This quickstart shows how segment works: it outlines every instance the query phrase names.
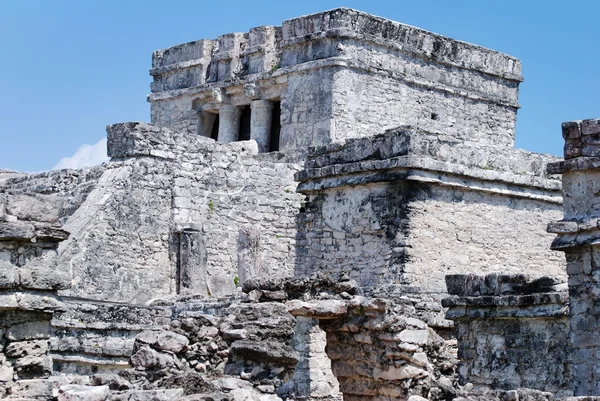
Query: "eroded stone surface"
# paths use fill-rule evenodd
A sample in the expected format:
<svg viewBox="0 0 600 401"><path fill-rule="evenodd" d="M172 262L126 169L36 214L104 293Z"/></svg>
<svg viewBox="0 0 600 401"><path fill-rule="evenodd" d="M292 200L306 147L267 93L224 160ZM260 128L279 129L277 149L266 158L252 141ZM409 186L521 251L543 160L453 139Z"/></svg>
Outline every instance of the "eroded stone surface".
<svg viewBox="0 0 600 401"><path fill-rule="evenodd" d="M564 124L565 160L512 149L521 69L519 60L503 54L353 10L337 9L284 21L281 27L262 27L180 45L153 53L150 124L132 122L108 126L108 152L113 160L102 167L31 174L0 171L0 396L101 400L339 400L343 393L344 401L551 400L568 393L569 367L563 262L555 250L567 251L575 388L578 395L597 391L595 309L587 310L596 298L597 193L598 119ZM559 235L550 251L546 223L559 219L560 183L553 173L564 173L565 219L549 227ZM458 322L459 366L452 330L441 303L448 283L448 317ZM516 273L553 277L532 281ZM503 272L481 278L468 273Z"/></svg>

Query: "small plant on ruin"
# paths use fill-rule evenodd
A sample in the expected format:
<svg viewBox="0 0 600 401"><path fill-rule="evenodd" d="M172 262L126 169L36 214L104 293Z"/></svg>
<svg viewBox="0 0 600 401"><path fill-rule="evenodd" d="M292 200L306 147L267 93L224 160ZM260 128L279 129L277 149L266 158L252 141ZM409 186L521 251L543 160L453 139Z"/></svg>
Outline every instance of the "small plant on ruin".
<svg viewBox="0 0 600 401"><path fill-rule="evenodd" d="M212 214L214 210L214 205L211 199L208 203L209 215L213 215Z"/></svg>
<svg viewBox="0 0 600 401"><path fill-rule="evenodd" d="M233 280L235 287L238 288L239 286L239 277L237 276L235 276Z"/></svg>

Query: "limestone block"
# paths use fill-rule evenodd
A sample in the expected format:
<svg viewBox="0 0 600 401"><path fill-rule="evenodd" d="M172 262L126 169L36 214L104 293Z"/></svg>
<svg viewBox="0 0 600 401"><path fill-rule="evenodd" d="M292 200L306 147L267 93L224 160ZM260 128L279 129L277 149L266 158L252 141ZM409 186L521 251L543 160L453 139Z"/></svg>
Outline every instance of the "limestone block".
<svg viewBox="0 0 600 401"><path fill-rule="evenodd" d="M0 251L0 263L3 262L10 262L12 258L11 252L9 251Z"/></svg>
<svg viewBox="0 0 600 401"><path fill-rule="evenodd" d="M252 383L246 380L239 379L234 377L221 377L223 378L218 378L211 381L212 384L223 390L229 391L237 389L251 389L254 387Z"/></svg>
<svg viewBox="0 0 600 401"><path fill-rule="evenodd" d="M31 239L35 237L35 232L34 227L32 224L21 222L0 222L0 240L27 240Z"/></svg>
<svg viewBox="0 0 600 401"><path fill-rule="evenodd" d="M286 303L287 310L294 316L312 317L318 319L334 319L346 314L348 309L348 305L346 302L337 300L317 300L310 302L304 302L297 300L293 300Z"/></svg>
<svg viewBox="0 0 600 401"><path fill-rule="evenodd" d="M68 274L54 269L41 267L33 269L29 268L19 269L20 281L20 285L25 288L44 290L55 290L68 289L70 286L70 280Z"/></svg>
<svg viewBox="0 0 600 401"><path fill-rule="evenodd" d="M420 378L424 377L428 375L427 371L417 367L409 365L405 365L400 367L390 366L386 369L376 368L373 369L373 377L378 380L395 381L395 380L412 379Z"/></svg>
<svg viewBox="0 0 600 401"><path fill-rule="evenodd" d="M175 366L175 361L171 356L157 352L148 346L142 346L136 353L131 356L131 362L133 366L147 368L157 368L159 369L167 367Z"/></svg>
<svg viewBox="0 0 600 401"><path fill-rule="evenodd" d="M94 374L91 378L92 384L96 386L108 385L111 390L122 390L120 391L131 389L132 387L131 383L122 377L117 374Z"/></svg>
<svg viewBox="0 0 600 401"><path fill-rule="evenodd" d="M207 286L206 278L207 260L206 248L204 235L198 231L190 229L184 229L180 235L180 284L182 293L194 293L205 294Z"/></svg>
<svg viewBox="0 0 600 401"><path fill-rule="evenodd" d="M0 293L0 310L7 309L15 309L19 306L16 295L16 294L11 292L9 293Z"/></svg>
<svg viewBox="0 0 600 401"><path fill-rule="evenodd" d="M61 299L54 293L50 292L44 292L23 291L15 293L19 307L26 310L33 310L50 311L64 309L65 306Z"/></svg>
<svg viewBox="0 0 600 401"><path fill-rule="evenodd" d="M35 321L22 323L13 325L6 330L6 338L11 341L20 341L42 339L50 339L51 331L50 319L47 321Z"/></svg>
<svg viewBox="0 0 600 401"><path fill-rule="evenodd" d="M286 366L287 365L295 365L298 361L298 354L290 347L277 341L273 341L266 343L258 341L246 340L237 340L231 345L230 352L234 355L238 355L246 359L261 362L271 362Z"/></svg>
<svg viewBox="0 0 600 401"><path fill-rule="evenodd" d="M110 391L108 386L95 386L73 385L66 385L60 387L58 394L58 401L105 401L109 399Z"/></svg>
<svg viewBox="0 0 600 401"><path fill-rule="evenodd" d="M8 267L0 266L0 289L10 289L16 287L19 283L19 270L14 267Z"/></svg>
<svg viewBox="0 0 600 401"><path fill-rule="evenodd" d="M14 367L19 379L48 378L52 373L52 358L48 355L43 356L25 356L18 359L14 362Z"/></svg>
<svg viewBox="0 0 600 401"><path fill-rule="evenodd" d="M252 225L254 226L245 227L240 230L238 236L237 250L238 268L238 275L240 284L242 284L251 278L262 276L261 256L260 249L261 231L259 225Z"/></svg>
<svg viewBox="0 0 600 401"><path fill-rule="evenodd" d="M12 381L13 379L14 370L12 367L6 366L0 366L0 382L5 382Z"/></svg>
<svg viewBox="0 0 600 401"><path fill-rule="evenodd" d="M10 214L5 214L2 216L2 220L0 220L1 221L12 223L17 222L18 220L17 216L9 215Z"/></svg>
<svg viewBox="0 0 600 401"><path fill-rule="evenodd" d="M52 399L52 383L50 380L40 379L33 379L29 380L20 380L16 381L11 389L11 394L17 395L23 398L46 399Z"/></svg>
<svg viewBox="0 0 600 401"><path fill-rule="evenodd" d="M189 339L182 335L170 331L162 330L158 331L146 330L136 336L136 341L149 345L158 350L169 351L175 353L181 352L189 343Z"/></svg>
<svg viewBox="0 0 600 401"><path fill-rule="evenodd" d="M581 133L583 136L600 134L600 119L589 119L587 120L583 120L581 123Z"/></svg>
<svg viewBox="0 0 600 401"><path fill-rule="evenodd" d="M243 329L230 329L232 330L227 330L222 333L223 338L226 340L234 340L245 339L247 336L247 330Z"/></svg>
<svg viewBox="0 0 600 401"><path fill-rule="evenodd" d="M6 355L11 358L19 358L27 356L40 356L45 355L48 351L48 341L42 340L36 340L32 341L20 341L12 342L6 347L5 352Z"/></svg>
<svg viewBox="0 0 600 401"><path fill-rule="evenodd" d="M21 194L7 195L7 200L6 209L7 213L18 217L19 220L56 223L61 216L62 208L62 200L58 197L50 195L45 195L39 194L33 195Z"/></svg>

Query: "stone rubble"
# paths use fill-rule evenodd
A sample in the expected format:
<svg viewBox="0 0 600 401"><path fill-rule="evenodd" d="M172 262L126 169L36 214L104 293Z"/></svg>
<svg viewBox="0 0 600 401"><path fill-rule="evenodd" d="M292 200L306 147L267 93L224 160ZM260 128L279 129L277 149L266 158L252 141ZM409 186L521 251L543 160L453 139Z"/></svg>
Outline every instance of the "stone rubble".
<svg viewBox="0 0 600 401"><path fill-rule="evenodd" d="M29 174L0 170L0 397L11 400L186 401L356 401L599 400L597 320L599 223L598 200L600 119L564 123L565 159L513 149L521 65L514 57L350 9L340 8L284 21L281 26L264 26L158 50L152 55L151 124L132 122L107 126L109 162L97 167Z"/></svg>

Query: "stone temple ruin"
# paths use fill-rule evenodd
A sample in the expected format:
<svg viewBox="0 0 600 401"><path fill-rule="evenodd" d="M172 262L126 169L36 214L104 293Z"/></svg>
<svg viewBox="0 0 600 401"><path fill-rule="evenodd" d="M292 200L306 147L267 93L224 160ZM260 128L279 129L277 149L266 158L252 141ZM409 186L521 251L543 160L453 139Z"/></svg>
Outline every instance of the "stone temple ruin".
<svg viewBox="0 0 600 401"><path fill-rule="evenodd" d="M600 400L599 221L600 119L564 123L565 159L513 149L521 63L511 56L350 9L337 9L284 21L281 27L265 26L155 51L152 58L151 123L123 123L107 126L109 163L97 167L32 174L0 171L0 398L27 400L346 400Z"/></svg>

